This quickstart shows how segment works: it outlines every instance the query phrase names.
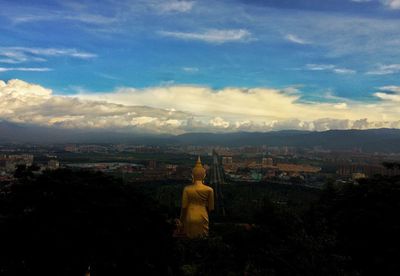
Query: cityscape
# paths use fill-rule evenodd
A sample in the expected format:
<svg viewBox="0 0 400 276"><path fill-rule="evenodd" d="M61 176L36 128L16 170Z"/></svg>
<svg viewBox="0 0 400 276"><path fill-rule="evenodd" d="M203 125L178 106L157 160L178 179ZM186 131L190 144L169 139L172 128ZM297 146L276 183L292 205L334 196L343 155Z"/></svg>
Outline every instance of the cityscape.
<svg viewBox="0 0 400 276"><path fill-rule="evenodd" d="M354 182L361 178L372 177L377 174L391 176L400 174L398 168L391 169L384 166L385 163L394 163L400 161L400 153L365 153L358 149L338 151L320 148L298 148L285 146L281 147L264 145L259 147L254 146L232 147L210 146L156 146L117 144L60 144L56 145L0 145L0 181L3 183L15 181L14 175L18 167L35 167L35 173L39 174L47 170L56 170L61 168L80 169L102 172L123 177L126 181L135 182L166 180L190 181L192 162L199 156L203 159L208 176L212 163L212 156L214 152L218 157L218 164L223 170L224 176L230 184L237 182L258 182L266 185L271 182L289 185L297 185L311 187L317 189L322 189L328 179L338 182Z"/></svg>

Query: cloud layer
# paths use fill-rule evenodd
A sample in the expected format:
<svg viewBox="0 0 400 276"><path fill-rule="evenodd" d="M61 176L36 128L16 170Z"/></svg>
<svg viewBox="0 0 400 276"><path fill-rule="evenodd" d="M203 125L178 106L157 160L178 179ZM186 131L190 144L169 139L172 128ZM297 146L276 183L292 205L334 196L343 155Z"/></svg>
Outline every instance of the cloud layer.
<svg viewBox="0 0 400 276"><path fill-rule="evenodd" d="M141 106L131 106L92 100L85 100L71 97L54 95L51 90L19 80L11 80L7 82L0 81L0 119L19 123L23 123L70 128L89 128L112 129L139 130L149 132L168 132L176 125L179 120L186 119L189 115L184 113Z"/></svg>
<svg viewBox="0 0 400 276"><path fill-rule="evenodd" d="M119 129L117 130L176 134L188 132L208 131L217 132L244 131L264 131L290 129L315 130L319 131L333 129L360 129L386 127L400 128L400 111L398 107L400 92L400 87L394 86L381 87L374 95L378 101L367 103L341 100L341 102L303 102L301 93L295 89L280 90L263 88L248 89L238 88L227 88L220 90L213 90L206 87L184 86L156 87L145 89L121 88L114 92L92 94L82 94L75 96L64 96L56 95L49 89L19 80L11 80L7 82L0 81L0 120L41 125L74 128Z"/></svg>

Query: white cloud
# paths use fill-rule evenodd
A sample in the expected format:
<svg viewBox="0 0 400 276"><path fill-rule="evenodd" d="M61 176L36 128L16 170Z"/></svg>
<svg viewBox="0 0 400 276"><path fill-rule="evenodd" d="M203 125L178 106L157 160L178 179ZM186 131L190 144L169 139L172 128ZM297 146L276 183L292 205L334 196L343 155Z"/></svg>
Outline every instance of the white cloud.
<svg viewBox="0 0 400 276"><path fill-rule="evenodd" d="M327 64L307 64L306 67L307 70L316 71L329 71L338 74L355 74L356 72L356 71L351 69L339 67L335 66L337 65Z"/></svg>
<svg viewBox="0 0 400 276"><path fill-rule="evenodd" d="M308 70L317 71L333 70L335 67L335 65L318 64L307 64L306 67Z"/></svg>
<svg viewBox="0 0 400 276"><path fill-rule="evenodd" d="M298 44L303 44L301 45L309 44L309 42L295 35L291 34L287 34L284 38L291 42Z"/></svg>
<svg viewBox="0 0 400 276"><path fill-rule="evenodd" d="M390 86L386 86L380 87L380 90L385 91L393 92L395 93L399 93L400 95L400 86L388 85Z"/></svg>
<svg viewBox="0 0 400 276"><path fill-rule="evenodd" d="M195 3L194 1L176 0L165 0L163 1L158 1L150 2L150 5L159 12L161 13L182 12L186 12L190 11L193 7Z"/></svg>
<svg viewBox="0 0 400 276"><path fill-rule="evenodd" d="M282 38L282 34L291 34L296 35L302 39L305 37L317 50L312 52L314 55L332 58L356 56L358 59L373 60L382 60L382 57L395 55L400 52L399 27L399 22L398 18L390 17L379 17L364 16L360 14L357 16L334 13L303 11L289 12L281 11L273 13L267 17L262 15L269 11L266 11L257 16L258 12L252 17L250 22L256 22L260 32L257 32L257 38L261 41L267 43L274 39ZM271 26L269 29L264 26Z"/></svg>
<svg viewBox="0 0 400 276"><path fill-rule="evenodd" d="M185 72L190 73L197 73L199 70L199 68L195 67L184 67L181 69Z"/></svg>
<svg viewBox="0 0 400 276"><path fill-rule="evenodd" d="M356 72L355 70L344 68L334 68L333 71L334 73L341 74L355 74Z"/></svg>
<svg viewBox="0 0 400 276"><path fill-rule="evenodd" d="M400 102L400 86L396 86L390 85L392 86L386 86L380 87L380 89L381 91L374 93L374 97L375 96L382 100L392 102Z"/></svg>
<svg viewBox="0 0 400 276"><path fill-rule="evenodd" d="M159 34L163 36L172 37L177 39L186 40L195 40L219 44L229 42L244 42L252 40L252 37L250 32L244 29L226 29L222 30L218 29L210 29L203 32L184 32L164 31L160 31Z"/></svg>
<svg viewBox="0 0 400 276"><path fill-rule="evenodd" d="M25 62L30 60L33 61L40 61L38 62L47 61L43 58L39 57L27 57L26 54L20 51L16 51L12 49L6 48L0 48L0 57L4 57L0 59L0 63L4 63L15 64Z"/></svg>
<svg viewBox="0 0 400 276"><path fill-rule="evenodd" d="M378 92L374 93L375 96L383 100L396 102L400 102L400 95L396 94L391 94L383 92Z"/></svg>
<svg viewBox="0 0 400 276"><path fill-rule="evenodd" d="M98 55L88 52L82 51L72 48L46 48L24 47L0 47L0 57L4 57L0 61L0 63L7 63L14 64L32 61L39 62L47 61L46 60L47 57L58 57L63 56L75 58L80 59L89 59L94 58Z"/></svg>
<svg viewBox="0 0 400 276"><path fill-rule="evenodd" d="M393 92L399 88L394 86L386 86L385 95L376 95L381 101L369 103L342 100L338 102L313 102L303 103L300 92L261 88L248 89L236 88L227 88L219 90L213 90L207 87L185 86L155 87L144 89L121 88L116 91L107 93L88 93L71 96L54 95L50 89L18 80L11 80L7 82L0 81L0 119L14 122L71 128L117 129L127 131L175 133L206 131L224 132L239 131L263 131L287 129L316 130L386 127L400 127L400 112L397 99L384 98L388 95L400 95Z"/></svg>
<svg viewBox="0 0 400 276"><path fill-rule="evenodd" d="M21 24L33 22L48 21L75 21L91 25L106 25L111 24L117 22L117 18L104 16L97 14L82 12L71 12L63 11L65 12L42 10L34 10L30 13L4 14L15 24Z"/></svg>
<svg viewBox="0 0 400 276"><path fill-rule="evenodd" d="M380 65L376 68L372 70L367 72L367 74L372 75L386 75L391 74L400 73L400 64L390 64L388 65Z"/></svg>
<svg viewBox="0 0 400 276"><path fill-rule="evenodd" d="M45 72L52 71L52 69L50 68L40 68L35 67L31 68L19 67L0 67L0 74L1 72L16 71L35 72Z"/></svg>
<svg viewBox="0 0 400 276"><path fill-rule="evenodd" d="M71 97L54 95L51 90L19 80L11 80L7 82L0 81L0 119L21 123L28 123L41 125L67 127L68 128L122 128L130 130L140 129L141 131L162 132L174 132L177 127L190 115L183 112L159 109L149 107L124 105L109 103L103 101L87 100Z"/></svg>
<svg viewBox="0 0 400 276"><path fill-rule="evenodd" d="M384 5L391 9L395 10L400 9L400 0L381 0Z"/></svg>
<svg viewBox="0 0 400 276"><path fill-rule="evenodd" d="M4 47L0 49L5 49L19 53L25 53L37 55L42 56L65 56L79 58L84 59L93 58L97 56L97 55L92 53L76 50L78 49L70 48L40 48L20 47Z"/></svg>
<svg viewBox="0 0 400 276"><path fill-rule="evenodd" d="M230 123L224 120L224 119L220 117L216 117L212 119L209 122L210 125L214 127L221 128L225 128L225 129L229 127L230 125Z"/></svg>
<svg viewBox="0 0 400 276"><path fill-rule="evenodd" d="M347 103L337 103L339 104L335 104L334 107L334 108L339 109L347 109L348 107Z"/></svg>
<svg viewBox="0 0 400 276"><path fill-rule="evenodd" d="M397 121L400 117L400 111L396 104L379 102L372 104L367 104L363 102L355 102L341 98L333 102L310 102L304 103L301 99L301 93L285 92L281 90L262 88L247 89L237 88L227 88L219 90L213 90L206 87L184 86L172 86L168 87L157 87L139 90L130 88L122 88L113 93L80 95L81 98L90 99L98 99L119 104L125 104L145 106L151 106L157 108L178 110L193 114L194 118L213 126L217 124L226 126L226 129L234 130L237 126L254 128L257 126L261 129L269 130L293 121L295 117L299 122L295 124L291 123L292 127L305 129L312 128L310 122L325 118L333 118L337 120L348 120L350 125L355 121L366 118L369 122L385 121ZM214 120L218 117L222 120ZM229 126L223 123L228 122ZM248 122L243 124L239 122Z"/></svg>

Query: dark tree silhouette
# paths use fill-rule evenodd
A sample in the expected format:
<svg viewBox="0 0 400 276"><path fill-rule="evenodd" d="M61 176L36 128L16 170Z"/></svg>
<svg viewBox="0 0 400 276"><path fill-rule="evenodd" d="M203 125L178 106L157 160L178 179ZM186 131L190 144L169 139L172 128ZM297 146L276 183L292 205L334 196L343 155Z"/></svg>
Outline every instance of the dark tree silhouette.
<svg viewBox="0 0 400 276"><path fill-rule="evenodd" d="M383 166L387 168L388 169L393 170L397 168L398 169L400 169L400 163L396 162L383 162Z"/></svg>
<svg viewBox="0 0 400 276"><path fill-rule="evenodd" d="M323 192L305 207L279 201L274 202L267 193L263 199L250 193L236 196L239 187L227 196L231 212L243 208L249 208L238 215L233 213L231 218L240 218L244 223L234 219L212 224L209 238L200 240L173 240L171 226L166 222L173 218L174 208L160 209L157 202L144 195L144 191L155 198L161 196L144 182L139 189L102 174L82 171L76 172L67 170L49 171L38 177L21 167L18 173L20 179L18 184L3 187L0 191L0 235L2 239L0 250L0 275L82 275L90 264L94 275L307 275L398 275L400 271L398 259L400 255L400 219L400 176L392 177L377 176L373 178L360 180L358 184L337 185L331 181ZM181 183L176 187L158 183L161 193L169 198L162 200L163 204L175 206L174 191L180 192ZM302 193L296 194L299 199L308 198Z"/></svg>
<svg viewBox="0 0 400 276"><path fill-rule="evenodd" d="M169 258L172 247L171 230L165 219L157 208L157 204L134 189L100 173L83 172L75 172L67 170L60 170L52 172L47 172L35 179L24 178L20 183L1 190L0 207L0 235L2 239L0 250L0 275L82 275L90 264L94 275L116 275L124 273L131 275L167 275L172 262ZM20 173L25 176L21 168Z"/></svg>
<svg viewBox="0 0 400 276"><path fill-rule="evenodd" d="M391 177L376 176L373 178L360 180L358 185L350 184L335 188L331 187L325 191L320 200L308 213L309 220L306 225L315 235L323 233L335 236L336 241L333 249L336 254L347 258L345 267L346 271L364 275L400 275L400 265L398 261L400 254L400 221L398 217L400 210L400 176Z"/></svg>

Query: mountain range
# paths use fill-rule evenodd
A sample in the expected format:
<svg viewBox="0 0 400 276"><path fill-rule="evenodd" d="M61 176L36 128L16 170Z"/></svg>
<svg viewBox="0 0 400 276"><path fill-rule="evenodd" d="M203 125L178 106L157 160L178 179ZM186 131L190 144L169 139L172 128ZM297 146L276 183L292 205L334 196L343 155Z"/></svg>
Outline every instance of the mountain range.
<svg viewBox="0 0 400 276"><path fill-rule="evenodd" d="M310 148L315 147L321 147L325 149L342 150L360 149L366 152L400 152L400 129L388 129L384 128L380 129L356 130L331 130L322 132L289 130L265 132L208 133L189 133L178 135L134 133L121 132L116 130L96 130L70 129L20 124L2 121L0 124L0 144L15 143L35 143L39 144L76 143L125 143L155 145L182 145L237 146L258 146L262 145L275 146L304 147Z"/></svg>

